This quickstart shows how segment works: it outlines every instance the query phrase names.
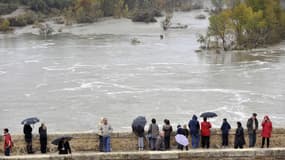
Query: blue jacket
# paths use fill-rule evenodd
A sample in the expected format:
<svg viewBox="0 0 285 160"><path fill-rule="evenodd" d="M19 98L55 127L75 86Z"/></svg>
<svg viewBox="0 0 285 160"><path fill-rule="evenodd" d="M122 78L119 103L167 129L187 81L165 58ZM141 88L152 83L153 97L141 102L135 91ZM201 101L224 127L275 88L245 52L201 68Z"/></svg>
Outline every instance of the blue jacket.
<svg viewBox="0 0 285 160"><path fill-rule="evenodd" d="M221 127L222 134L228 134L230 129L231 129L231 128L230 124L226 121L225 123L224 121Z"/></svg>
<svg viewBox="0 0 285 160"><path fill-rule="evenodd" d="M200 129L200 125L198 119L197 121L198 117L195 115L193 115L192 120L189 121L188 126L190 130L190 134L193 135L199 135Z"/></svg>

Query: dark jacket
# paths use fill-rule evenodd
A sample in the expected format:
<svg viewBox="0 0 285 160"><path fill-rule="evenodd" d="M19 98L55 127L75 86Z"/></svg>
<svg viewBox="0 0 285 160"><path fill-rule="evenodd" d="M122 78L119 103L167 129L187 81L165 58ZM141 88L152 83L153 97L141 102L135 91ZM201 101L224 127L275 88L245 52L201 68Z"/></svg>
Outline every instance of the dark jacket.
<svg viewBox="0 0 285 160"><path fill-rule="evenodd" d="M178 129L177 127L177 131L176 134L178 135L179 134L184 135L184 131L183 128L179 127Z"/></svg>
<svg viewBox="0 0 285 160"><path fill-rule="evenodd" d="M247 124L248 134L252 134L257 132L255 131L258 130L258 121L259 120L255 119L255 123L256 129L253 128L253 118L249 118L247 122Z"/></svg>
<svg viewBox="0 0 285 160"><path fill-rule="evenodd" d="M242 127L239 127L236 129L235 140L234 142L235 146L241 146L245 144L244 133L243 128Z"/></svg>
<svg viewBox="0 0 285 160"><path fill-rule="evenodd" d="M58 148L59 154L66 154L70 153L71 155L71 149L68 141L64 142L65 141L61 140L58 145Z"/></svg>
<svg viewBox="0 0 285 160"><path fill-rule="evenodd" d="M222 134L224 134L224 135L229 133L229 132L231 128L230 124L226 121L224 121L221 127Z"/></svg>
<svg viewBox="0 0 285 160"><path fill-rule="evenodd" d="M32 127L30 125L26 124L25 123L23 130L25 137L25 141L28 143L32 142Z"/></svg>
<svg viewBox="0 0 285 160"><path fill-rule="evenodd" d="M163 128L164 133L165 137L169 137L171 134L171 133L173 130L171 125L164 125Z"/></svg>
<svg viewBox="0 0 285 160"><path fill-rule="evenodd" d="M189 121L188 126L190 130L190 134L193 135L197 135L195 136L199 135L200 129L200 125L198 120L196 119L198 119L196 115L193 115L192 120Z"/></svg>
<svg viewBox="0 0 285 160"><path fill-rule="evenodd" d="M136 135L136 136L140 137L144 137L144 131L145 133L144 128L145 127L138 125L140 126L133 127L133 131Z"/></svg>
<svg viewBox="0 0 285 160"><path fill-rule="evenodd" d="M40 139L47 139L47 129L42 127L40 127L39 130Z"/></svg>
<svg viewBox="0 0 285 160"><path fill-rule="evenodd" d="M183 135L188 138L189 136L189 130L184 128L182 129L183 131Z"/></svg>

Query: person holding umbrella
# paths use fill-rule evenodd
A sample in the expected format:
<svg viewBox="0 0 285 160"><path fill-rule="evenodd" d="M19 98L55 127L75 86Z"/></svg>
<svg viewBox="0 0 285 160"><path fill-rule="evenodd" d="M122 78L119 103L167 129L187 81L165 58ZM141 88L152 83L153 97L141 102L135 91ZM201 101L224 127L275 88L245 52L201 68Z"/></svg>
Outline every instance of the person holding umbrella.
<svg viewBox="0 0 285 160"><path fill-rule="evenodd" d="M145 133L144 129L146 122L146 121L145 117L141 116L138 116L137 118L133 120L132 127L133 132L135 133L138 138L138 149L139 151L143 151L144 149L144 131Z"/></svg>
<svg viewBox="0 0 285 160"><path fill-rule="evenodd" d="M30 117L32 118L28 118L22 121L22 122L20 123L24 125L23 130L24 136L25 134L25 138L27 153L30 154L34 153L33 149L32 148L32 130L33 130L31 126L31 124L34 124L40 121L37 117Z"/></svg>
<svg viewBox="0 0 285 160"><path fill-rule="evenodd" d="M59 154L69 154L67 153L71 154L72 153L71 150L69 142L69 139L67 138L62 138L58 143L58 148Z"/></svg>
<svg viewBox="0 0 285 160"><path fill-rule="evenodd" d="M26 149L28 154L30 154L34 153L32 147L32 129L31 125L26 123L25 125L24 123L23 133L24 131L26 145Z"/></svg>
<svg viewBox="0 0 285 160"><path fill-rule="evenodd" d="M211 135L210 128L212 127L210 122L207 121L207 117L205 117L204 116L203 121L201 124L201 134L202 148L206 148L204 147L209 148L210 146L210 133Z"/></svg>

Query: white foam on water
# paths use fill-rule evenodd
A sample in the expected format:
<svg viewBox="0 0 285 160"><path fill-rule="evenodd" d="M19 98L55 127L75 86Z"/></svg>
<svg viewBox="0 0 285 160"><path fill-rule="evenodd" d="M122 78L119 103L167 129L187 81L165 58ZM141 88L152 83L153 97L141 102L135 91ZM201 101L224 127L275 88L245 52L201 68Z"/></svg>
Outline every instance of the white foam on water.
<svg viewBox="0 0 285 160"><path fill-rule="evenodd" d="M50 66L46 67L43 67L41 68L47 71L75 71L75 68L73 67L61 68L54 66Z"/></svg>
<svg viewBox="0 0 285 160"><path fill-rule="evenodd" d="M172 88L158 88L154 89L148 89L142 90L128 91L110 92L106 93L110 95L115 94L127 94L140 93L157 92L215 92L227 94L236 94L237 92L240 93L250 93L250 91L244 90L240 90L222 89L190 89Z"/></svg>
<svg viewBox="0 0 285 160"><path fill-rule="evenodd" d="M3 75L7 73L8 72L2 71L0 71L0 75Z"/></svg>
<svg viewBox="0 0 285 160"><path fill-rule="evenodd" d="M39 63L41 61L37 60L25 60L24 63Z"/></svg>
<svg viewBox="0 0 285 160"><path fill-rule="evenodd" d="M35 88L40 88L45 86L49 86L48 85L47 83L41 83L37 85L36 84Z"/></svg>

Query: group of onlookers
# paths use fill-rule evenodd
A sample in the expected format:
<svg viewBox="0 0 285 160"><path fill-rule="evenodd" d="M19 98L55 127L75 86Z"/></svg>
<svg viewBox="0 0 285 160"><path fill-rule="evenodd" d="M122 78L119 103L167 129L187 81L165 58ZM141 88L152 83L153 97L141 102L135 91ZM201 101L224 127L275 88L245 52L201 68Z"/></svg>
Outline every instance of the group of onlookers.
<svg viewBox="0 0 285 160"><path fill-rule="evenodd" d="M164 124L161 131L160 131L155 119L153 118L145 136L145 132L144 127L138 126L134 132L138 137L138 150L142 151L145 147L144 142L144 137L148 142L150 150L169 150L170 148L171 137L173 130L169 120L167 119L164 120ZM191 136L191 140L192 148L198 148L200 143L200 137L201 139L201 148L209 148L210 146L211 127L212 127L211 123L207 121L207 118L203 118L203 122L199 123L198 118L195 114L192 118L188 124L188 129L186 125L178 125L176 133L184 136L188 139L189 135ZM98 125L99 145L99 152L111 152L111 134L113 129L106 118L102 118ZM248 119L246 126L248 131L249 139L249 147L254 147L256 142L256 136L259 125L257 118L257 114L253 113L252 117ZM272 123L267 115L265 116L261 124L262 128L261 134L262 138L262 143L261 147L263 148L266 140L268 148L270 144L270 140L272 129ZM237 122L237 128L235 132L234 144L234 148L241 148L245 145L244 130L242 126L241 122ZM28 154L34 153L32 146L32 128L29 124L25 124L23 129L26 145L26 149ZM41 153L47 153L47 128L43 122L39 128L40 141L41 149ZM229 143L228 139L231 126L227 121L227 119L223 119L223 122L221 126L222 140L222 147L227 147ZM4 155L9 156L13 146L13 142L10 133L9 135L9 131L6 127L4 130ZM59 154L66 154L71 153L71 149L69 144L68 139L62 139L58 144L58 148ZM185 149L188 150L188 145L183 145L178 143L177 148L181 150Z"/></svg>
<svg viewBox="0 0 285 160"><path fill-rule="evenodd" d="M156 123L156 119L153 118L145 136L144 126L137 130L137 128L134 132L138 137L138 150L144 150L144 136L149 143L149 148L152 150L170 150L170 139L173 129L168 119L164 119L164 124L160 132L159 127ZM205 116L200 124L196 115L193 115L192 119L188 122L188 129L186 125L178 125L177 128L176 135L184 135L188 139L189 135L191 136L191 140L192 148L198 148L200 144L202 148L210 148L210 142L211 130L212 126L210 122L208 122ZM249 147L254 147L256 143L256 135L258 128L259 124L257 118L257 114L253 112L252 116L248 120L246 126L248 131L249 141ZM262 128L261 134L262 138L262 143L261 147L263 148L265 144L265 139L267 142L267 147L269 147L271 134L272 130L272 123L267 115L265 116L261 124ZM237 128L235 132L234 144L234 148L242 148L246 143L244 135L244 130L242 126L241 122L237 122ZM222 147L228 147L229 143L229 134L231 127L226 118L224 118L221 127L222 143ZM183 145L177 142L177 148L181 150L185 149L188 150L188 145Z"/></svg>

